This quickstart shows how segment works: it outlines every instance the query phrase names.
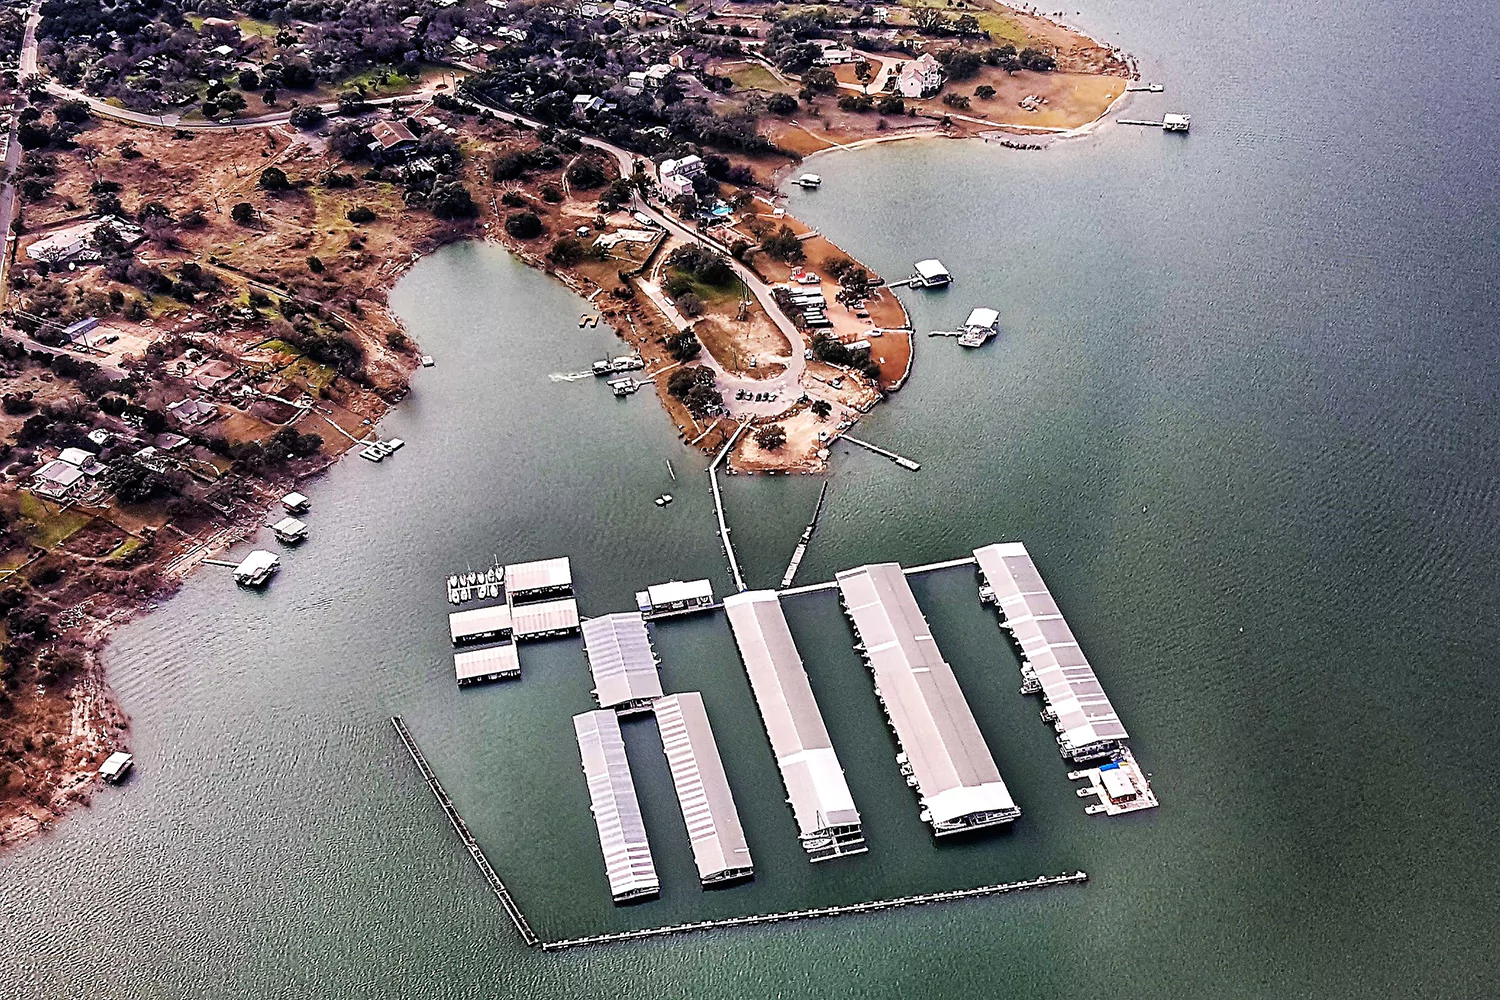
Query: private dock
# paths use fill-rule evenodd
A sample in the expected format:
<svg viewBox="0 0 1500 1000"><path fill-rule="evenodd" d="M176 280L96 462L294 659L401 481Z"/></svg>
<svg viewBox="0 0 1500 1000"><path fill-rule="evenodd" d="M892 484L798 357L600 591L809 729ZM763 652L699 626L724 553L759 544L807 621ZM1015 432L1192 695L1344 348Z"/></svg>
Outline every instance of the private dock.
<svg viewBox="0 0 1500 1000"><path fill-rule="evenodd" d="M550 952L580 947L661 937L718 929L824 918L897 909L905 907L984 897L1061 885L1085 882L1089 876L1083 871L959 890L951 890L836 906L805 909L678 924L547 942L541 945L543 951Z"/></svg>
<svg viewBox="0 0 1500 1000"><path fill-rule="evenodd" d="M531 928L524 915L497 874L492 867L425 759L401 717L392 715L392 724L420 772L467 850L515 926L523 942L529 947L537 947L542 942Z"/></svg>
<svg viewBox="0 0 1500 1000"><path fill-rule="evenodd" d="M781 590L789 587L799 567L820 517L825 501L829 483L825 480L821 487L819 497L812 517L801 536L781 583Z"/></svg>
<svg viewBox="0 0 1500 1000"><path fill-rule="evenodd" d="M1161 128L1165 131L1175 131L1186 132L1190 131L1190 116L1185 114L1166 114L1161 121L1117 119L1117 124L1126 125Z"/></svg>
<svg viewBox="0 0 1500 1000"><path fill-rule="evenodd" d="M920 470L920 464L915 461L888 450L862 440L846 433L842 435L842 439L856 445L864 448L893 461L898 465L911 471L916 471Z"/></svg>

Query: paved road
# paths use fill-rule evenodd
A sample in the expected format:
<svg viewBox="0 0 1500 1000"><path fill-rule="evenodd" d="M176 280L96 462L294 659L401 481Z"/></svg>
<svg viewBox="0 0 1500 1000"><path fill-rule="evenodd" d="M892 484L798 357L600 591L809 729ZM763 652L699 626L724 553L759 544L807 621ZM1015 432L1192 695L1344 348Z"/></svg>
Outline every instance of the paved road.
<svg viewBox="0 0 1500 1000"><path fill-rule="evenodd" d="M8 180L0 188L0 238L5 242L0 242L0 304L4 301L7 290L8 268L13 244L10 239L17 203L17 192L14 184ZM6 148L3 163L4 177L11 178L19 165L21 151L17 136L19 114L23 101L19 89L12 108L12 119L5 139ZM28 63L34 73L36 64L36 26L41 18L34 7L28 14L19 61L22 79L26 76Z"/></svg>

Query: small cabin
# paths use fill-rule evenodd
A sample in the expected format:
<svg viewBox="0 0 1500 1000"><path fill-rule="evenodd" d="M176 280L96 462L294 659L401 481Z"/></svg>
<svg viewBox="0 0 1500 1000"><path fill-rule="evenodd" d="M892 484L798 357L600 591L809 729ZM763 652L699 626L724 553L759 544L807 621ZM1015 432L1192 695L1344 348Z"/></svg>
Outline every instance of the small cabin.
<svg viewBox="0 0 1500 1000"><path fill-rule="evenodd" d="M636 595L638 608L643 615L658 615L676 612L688 612L711 608L715 604L711 580L704 579L693 581L673 581L651 586Z"/></svg>

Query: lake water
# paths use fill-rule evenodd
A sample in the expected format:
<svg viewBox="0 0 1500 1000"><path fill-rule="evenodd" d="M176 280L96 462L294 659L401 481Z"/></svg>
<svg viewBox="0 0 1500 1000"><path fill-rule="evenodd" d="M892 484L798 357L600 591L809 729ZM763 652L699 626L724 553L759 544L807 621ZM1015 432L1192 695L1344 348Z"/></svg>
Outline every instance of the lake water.
<svg viewBox="0 0 1500 1000"><path fill-rule="evenodd" d="M854 996L1493 996L1500 987L1489 953L1500 922L1493 826L1499 534L1495 234L1500 231L1492 8L1090 2L1075 19L1134 52L1167 95L1139 95L1128 117L1191 112L1190 137L1119 127L1036 154L977 144L900 144L820 158L821 191L792 194L794 210L890 277L936 254L959 278L947 293L904 293L918 330L951 328L975 304L998 308L1005 332L980 353L920 337L912 381L859 432L924 463L918 475L840 445L826 515L798 578L808 583L869 560L946 560L990 540L1026 540L1127 723L1164 806L1134 818L1085 817L1033 699L1018 697L1015 662L966 569L916 578L914 587L1024 814L1011 830L939 847L923 832L847 625L829 593L788 600L787 611L869 832L870 854L814 867L802 860L774 765L723 617L677 621L655 629L667 687L703 690L758 870L754 884L702 894L650 720L626 726L664 898L620 911L610 906L568 717L592 705L577 641L524 646L522 682L457 691L444 628L443 576L490 560L571 555L585 614L630 608L636 588L673 577L727 580L701 458L683 447L649 393L617 402L598 381L552 382L615 346L608 332L576 329L577 299L491 246L457 246L419 263L392 300L437 363L382 429L411 443L388 463L346 462L310 486L312 535L265 594L244 593L208 569L158 612L118 634L109 676L133 720L138 774L48 835L0 857L0 980L14 997ZM748 929L546 956L523 949L394 738L389 715L402 713L483 846L544 938L1001 881L1083 868L1087 885L817 924ZM752 586L774 585L817 496L818 478L725 479L736 547Z"/></svg>

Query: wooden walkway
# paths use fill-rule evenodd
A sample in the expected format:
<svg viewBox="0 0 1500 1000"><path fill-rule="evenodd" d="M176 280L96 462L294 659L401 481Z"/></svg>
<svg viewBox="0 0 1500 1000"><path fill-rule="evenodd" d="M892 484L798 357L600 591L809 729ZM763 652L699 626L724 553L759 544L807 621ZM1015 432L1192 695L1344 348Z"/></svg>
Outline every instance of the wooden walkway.
<svg viewBox="0 0 1500 1000"><path fill-rule="evenodd" d="M790 586L804 556L813 533L817 526L825 501L829 484L826 479L822 485L817 503L811 519L800 538L781 583L781 589L785 590Z"/></svg>
<svg viewBox="0 0 1500 1000"><path fill-rule="evenodd" d="M679 924L548 942L541 946L545 952L579 947L669 936L715 929L795 921L873 912L926 904L981 897L1086 881L1087 873L1080 871L1069 874L1040 877L1030 880L916 895L846 905L798 910Z"/></svg>
<svg viewBox="0 0 1500 1000"><path fill-rule="evenodd" d="M846 434L842 435L842 439L852 444L862 447L891 460L898 465L911 471L916 471L920 470L920 464L915 461L883 448Z"/></svg>
<svg viewBox="0 0 1500 1000"><path fill-rule="evenodd" d="M915 574L942 570L975 564L977 560L973 555L946 561L902 568L903 575L910 576ZM835 580L821 583L811 584L788 589L784 587L777 592L779 597L788 597L836 589L839 583Z"/></svg>
<svg viewBox="0 0 1500 1000"><path fill-rule="evenodd" d="M730 530L726 523L716 470L719 464L727 457L740 434L749 426L748 418L735 430L711 465L708 470L720 534L737 590L742 593L747 589L730 539Z"/></svg>
<svg viewBox="0 0 1500 1000"><path fill-rule="evenodd" d="M529 947L536 947L541 944L540 939L531 928L524 915L490 864L421 752L400 716L393 716L391 720L393 725L420 772L464 845L515 926L523 942Z"/></svg>

